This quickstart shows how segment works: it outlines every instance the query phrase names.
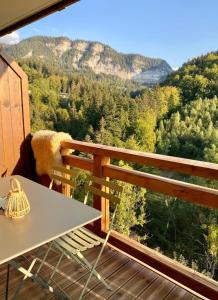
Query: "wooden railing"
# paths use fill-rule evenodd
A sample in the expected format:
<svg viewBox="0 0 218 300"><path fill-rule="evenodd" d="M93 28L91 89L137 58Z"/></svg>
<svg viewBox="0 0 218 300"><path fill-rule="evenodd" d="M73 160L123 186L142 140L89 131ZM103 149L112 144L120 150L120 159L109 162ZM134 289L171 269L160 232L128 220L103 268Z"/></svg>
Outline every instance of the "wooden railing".
<svg viewBox="0 0 218 300"><path fill-rule="evenodd" d="M111 164L111 159L116 159L175 172L212 179L218 180L218 165L216 164L185 159L124 149L89 143L74 140L72 141L62 141L62 149L70 149L93 155L92 159L82 157L73 155L65 155L62 157L65 164L89 171L99 177L107 177L146 188L150 190L179 198L189 202L205 206L211 208L218 209L218 190L213 189L155 175L134 170L125 169ZM146 264L165 275L204 296L210 299L218 299L218 286L217 282L171 259L116 232L113 232L109 241L111 245ZM109 205L107 200L98 196L94 196L93 207L102 211L102 220L96 221L91 229L99 235L104 236L108 230L109 224Z"/></svg>

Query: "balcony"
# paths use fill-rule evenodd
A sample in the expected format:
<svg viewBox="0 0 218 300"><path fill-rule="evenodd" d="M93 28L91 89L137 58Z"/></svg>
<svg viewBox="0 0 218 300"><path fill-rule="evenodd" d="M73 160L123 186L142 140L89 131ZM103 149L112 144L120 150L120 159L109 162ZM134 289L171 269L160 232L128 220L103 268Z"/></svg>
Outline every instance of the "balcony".
<svg viewBox="0 0 218 300"><path fill-rule="evenodd" d="M93 299L121 298L126 299L196 299L201 298L218 299L218 286L217 282L139 243L113 230L109 242L109 246L99 265L105 277L109 279L114 288L110 295L93 281L86 298ZM116 180L148 189L152 191L173 197L180 200L214 209L218 209L218 190L166 177L164 172L157 175L136 170L131 170L114 164L114 160L120 160L142 166L158 168L167 172L175 172L212 180L218 180L218 165L210 163L135 151L88 143L74 140L75 141L63 141L61 145L63 149L72 149L83 154L83 156L67 155L62 157L64 165L87 171L96 176ZM27 136L30 131L29 124L29 116L27 80L26 76L19 67L0 51L0 69L1 73L0 86L0 125L1 129L0 142L4 147L0 147L0 167L1 175L22 174L33 179L33 165L30 154L27 150L28 141ZM71 267L67 261L63 261L63 272L70 275L70 279L62 277L61 283L74 298L84 281L86 274L76 265ZM109 206L107 200L96 195L93 199L93 206L102 211L102 219L89 226L91 230L100 236L105 236L109 226ZM45 299L45 292L38 287L28 282L21 295L21 299ZM16 285L20 276L15 270L10 280L11 294ZM4 280L4 266L0 266L0 272ZM1 289L0 295L3 295L3 280L0 284ZM91 261L95 253L91 250L89 254ZM63 191L67 196L69 191L63 187ZM8 120L11 120L11 126L8 126ZM46 295L49 299L53 299L51 295ZM109 259L112 264L106 264ZM42 179L40 183L46 183Z"/></svg>
<svg viewBox="0 0 218 300"><path fill-rule="evenodd" d="M100 262L98 268L113 287L113 292L108 292L94 280L91 283L85 299L121 299L199 299L203 297L210 299L217 299L218 287L217 282L143 245L113 230L109 241L109 245ZM213 179L218 179L218 166L215 164L153 154L82 142L74 140L74 141L62 141L62 149L73 149L92 156L93 159L74 155L66 155L62 157L64 164L90 172L99 177L107 177L139 186L194 203L217 209L218 205L218 191L213 189L142 172L119 167L110 163L112 159L121 159L126 161L167 170ZM77 265L72 265L72 261L64 260L60 268L60 277L55 278L74 300L85 280L86 272ZM109 208L107 200L96 195L93 200L93 206L102 211L102 219L89 226L91 230L101 236L106 234L109 224ZM46 295L44 290L30 282L24 287L19 299L44 299L45 295L50 299L56 299L52 295ZM19 272L15 271L10 279L10 292L12 296L20 277ZM5 276L5 268L3 264L0 269L3 279L0 285L2 295ZM89 250L88 258L92 261L95 256L94 250ZM67 195L69 191L63 187L63 192ZM52 256L51 262L56 256ZM35 254L29 252L30 256ZM43 273L46 274L46 268Z"/></svg>

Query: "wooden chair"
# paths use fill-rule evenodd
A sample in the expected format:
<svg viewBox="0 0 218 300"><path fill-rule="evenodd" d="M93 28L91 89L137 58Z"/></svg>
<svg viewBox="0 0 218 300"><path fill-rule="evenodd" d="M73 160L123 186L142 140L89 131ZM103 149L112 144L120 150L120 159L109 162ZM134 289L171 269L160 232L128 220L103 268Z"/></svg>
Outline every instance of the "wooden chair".
<svg viewBox="0 0 218 300"><path fill-rule="evenodd" d="M104 284L107 289L111 290L110 286L105 281L102 277L96 270L97 265L109 238L114 222L118 204L120 203L120 197L124 188L116 184L95 176L88 176L89 183L85 186L86 192L84 199L84 203L86 205L89 193L103 197L107 199L114 204L114 206L109 229L105 239L103 239L83 227L75 230L57 239L51 243L37 271L38 274L44 264L51 249L54 247L60 251L61 255L48 280L49 285L60 264L64 256L73 259L89 271L90 273L88 278L79 298L81 300L93 274L100 282ZM52 178L50 188L52 188L55 180L67 185L72 189L74 189L76 185L75 178L78 173L73 170L58 167L54 169L50 177ZM93 266L90 264L83 254L86 250L101 245L99 253ZM98 186L105 187L101 191ZM72 191L71 196L72 198L73 193Z"/></svg>

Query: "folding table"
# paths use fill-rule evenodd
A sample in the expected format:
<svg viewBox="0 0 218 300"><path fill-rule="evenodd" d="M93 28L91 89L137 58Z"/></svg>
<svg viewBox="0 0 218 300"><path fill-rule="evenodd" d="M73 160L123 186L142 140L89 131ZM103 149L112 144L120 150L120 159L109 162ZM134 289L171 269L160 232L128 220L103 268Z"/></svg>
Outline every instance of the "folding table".
<svg viewBox="0 0 218 300"><path fill-rule="evenodd" d="M2 213L0 216L0 264L11 261L15 258L43 245L69 232L94 221L101 218L101 212L74 199L69 199L62 194L51 190L37 183L20 176L14 176L21 184L22 189L25 191L29 201L31 209L29 214L20 219L12 219L5 217ZM0 178L0 196L6 196L10 188L10 177ZM7 284L8 286L9 274L9 268L8 266ZM7 288L6 290L6 299L7 297Z"/></svg>

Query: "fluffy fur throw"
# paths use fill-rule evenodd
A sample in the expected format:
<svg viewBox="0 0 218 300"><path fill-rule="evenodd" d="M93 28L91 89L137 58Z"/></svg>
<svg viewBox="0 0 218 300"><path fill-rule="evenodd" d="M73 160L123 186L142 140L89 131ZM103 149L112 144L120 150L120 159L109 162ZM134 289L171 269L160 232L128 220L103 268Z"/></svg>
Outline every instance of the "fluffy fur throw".
<svg viewBox="0 0 218 300"><path fill-rule="evenodd" d="M55 166L63 166L62 161L61 154L66 155L73 151L71 150L61 150L60 142L64 140L73 140L69 134L62 132L56 132L48 130L41 130L34 134L32 139L31 144L36 162L36 171L39 176L46 174L49 175L54 165Z"/></svg>

